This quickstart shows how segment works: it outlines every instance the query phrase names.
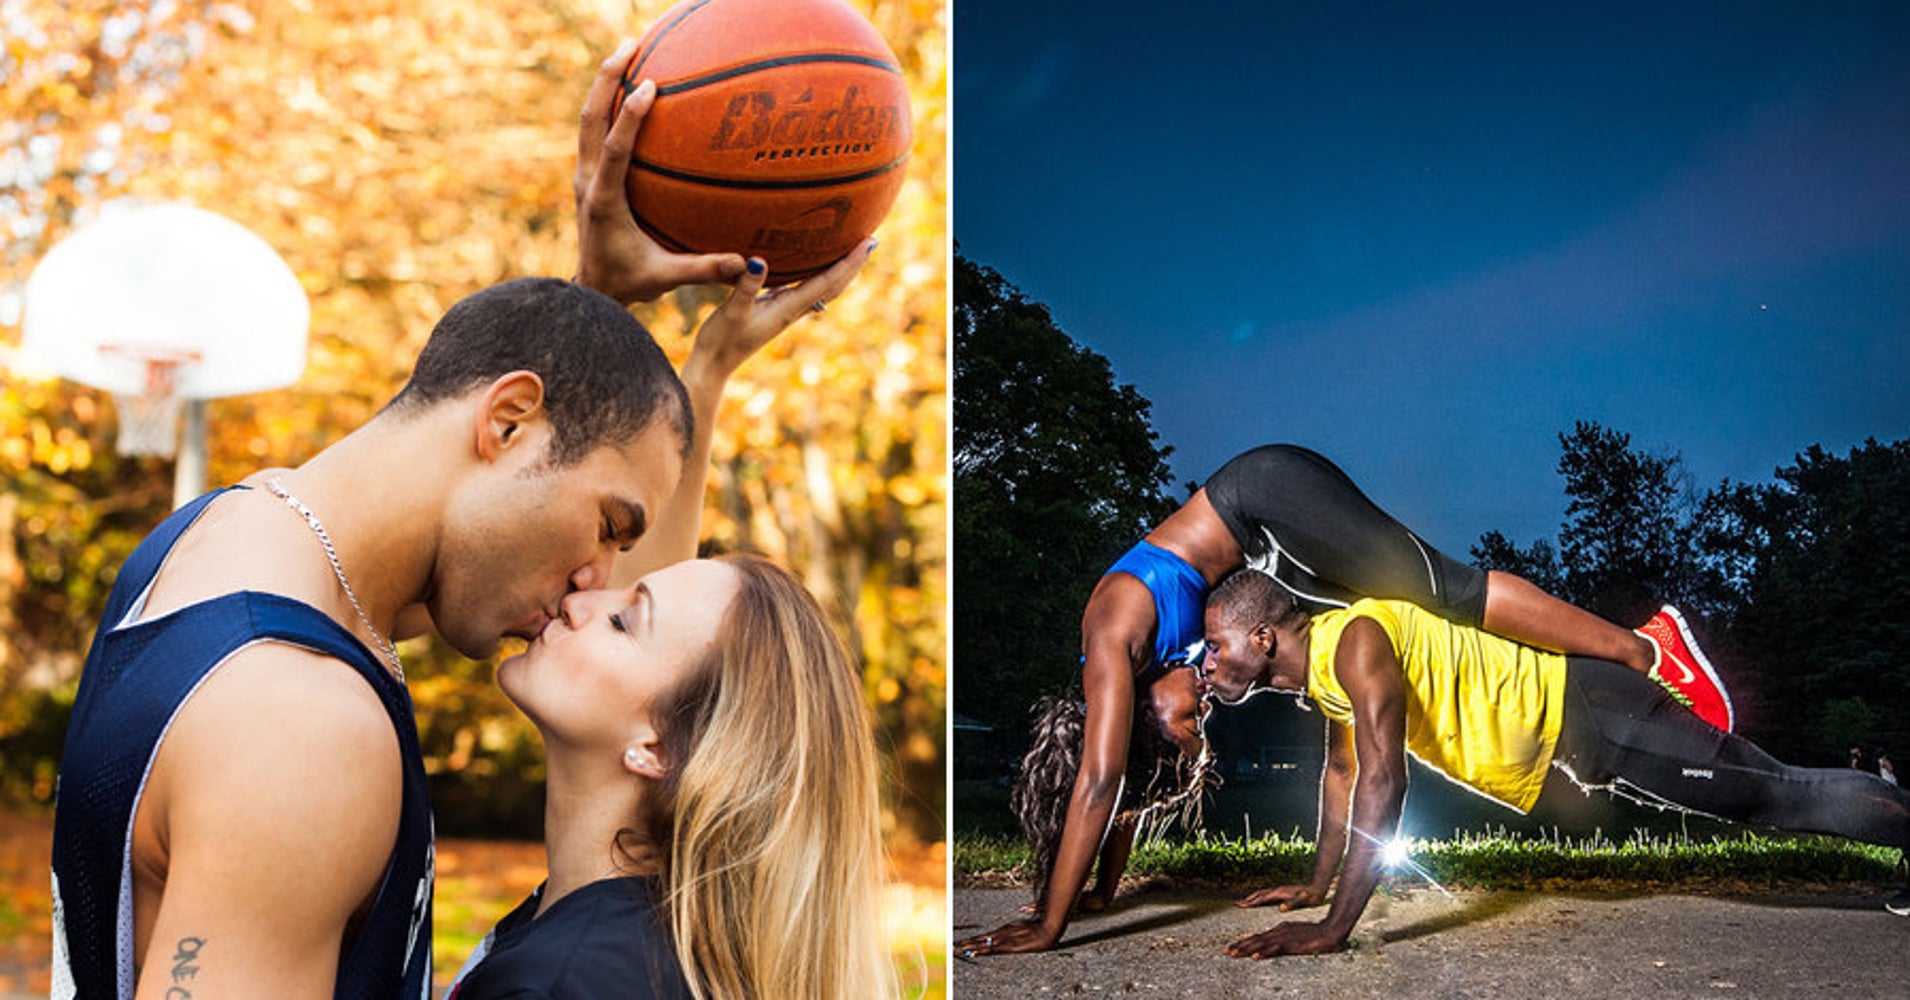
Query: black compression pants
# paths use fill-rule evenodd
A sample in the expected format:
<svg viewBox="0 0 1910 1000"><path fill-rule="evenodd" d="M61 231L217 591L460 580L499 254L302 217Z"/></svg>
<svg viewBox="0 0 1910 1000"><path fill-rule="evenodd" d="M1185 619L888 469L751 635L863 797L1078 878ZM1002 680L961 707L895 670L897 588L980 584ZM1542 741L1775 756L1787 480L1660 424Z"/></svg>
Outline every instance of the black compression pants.
<svg viewBox="0 0 1910 1000"><path fill-rule="evenodd" d="M1272 575L1298 596L1317 605L1345 605L1360 597L1406 600L1460 625L1478 626L1483 622L1487 572L1451 559L1429 545L1371 501L1344 472L1314 451L1291 445L1267 445L1246 452L1229 461L1203 484L1209 500L1242 550L1246 566Z"/></svg>
<svg viewBox="0 0 1910 1000"><path fill-rule="evenodd" d="M1830 834L1887 847L1910 848L1910 793L1874 774L1846 768L1807 768L1783 764L1744 738L1716 729L1670 698L1660 686L1637 671L1605 661L1568 657L1566 702L1554 761L1584 787L1601 787L1635 799L1739 822L1760 824L1791 831Z"/></svg>

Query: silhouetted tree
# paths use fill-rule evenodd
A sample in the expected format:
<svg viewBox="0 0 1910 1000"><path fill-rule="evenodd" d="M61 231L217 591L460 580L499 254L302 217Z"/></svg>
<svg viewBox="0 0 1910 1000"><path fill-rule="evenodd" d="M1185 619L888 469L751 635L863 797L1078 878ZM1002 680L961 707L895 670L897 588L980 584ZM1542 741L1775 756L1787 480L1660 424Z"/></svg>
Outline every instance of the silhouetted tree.
<svg viewBox="0 0 1910 1000"><path fill-rule="evenodd" d="M1873 440L1838 457L1813 444L1766 484L1724 482L1698 498L1691 495L1680 458L1640 453L1625 434L1582 421L1560 439L1568 505L1557 554L1543 538L1522 549L1497 531L1485 533L1470 551L1476 564L1521 575L1575 603L1627 625L1641 620L1661 601L1680 604L1733 691L1741 730L1785 760L1839 764L1852 743L1874 745L1903 755L1910 746L1910 624L1902 610L1910 602L1910 440L1883 445Z"/></svg>
<svg viewBox="0 0 1910 1000"><path fill-rule="evenodd" d="M1680 457L1645 454L1632 448L1630 435L1580 420L1571 433L1560 435L1562 453L1558 467L1570 498L1559 538L1563 575L1563 596L1617 622L1633 624L1649 616L1664 600L1692 604L1695 576L1686 478Z"/></svg>
<svg viewBox="0 0 1910 1000"><path fill-rule="evenodd" d="M1840 458L1813 444L1766 484L1723 484L1705 498L1699 521L1705 558L1721 585L1719 618L1769 694L1766 718L1753 720L1773 750L1803 759L1836 762L1853 739L1866 739L1902 753L1910 742L1910 622L1903 610L1910 601L1910 440L1881 445L1873 439Z"/></svg>
<svg viewBox="0 0 1910 1000"><path fill-rule="evenodd" d="M1531 546L1521 549L1499 531L1493 530L1485 533L1469 550L1473 563L1483 569L1499 571L1516 575L1551 593L1558 594L1563 591L1563 572L1554 546L1547 539L1537 539Z"/></svg>
<svg viewBox="0 0 1910 1000"><path fill-rule="evenodd" d="M1033 698L1064 688L1078 675L1080 613L1089 591L1112 560L1175 507L1164 491L1169 479L1166 455L1149 423L1150 403L1129 385L1117 384L1106 358L1077 344L1056 325L1046 306L1028 300L997 272L956 255L954 440L955 502L955 694L958 712L1010 728L1019 727Z"/></svg>

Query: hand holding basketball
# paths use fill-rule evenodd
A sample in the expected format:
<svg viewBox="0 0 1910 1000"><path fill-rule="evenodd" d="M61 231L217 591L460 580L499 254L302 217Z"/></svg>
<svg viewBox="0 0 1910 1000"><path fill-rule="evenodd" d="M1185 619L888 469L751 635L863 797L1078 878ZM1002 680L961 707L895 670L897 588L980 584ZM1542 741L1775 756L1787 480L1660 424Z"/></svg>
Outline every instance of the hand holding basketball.
<svg viewBox="0 0 1910 1000"><path fill-rule="evenodd" d="M682 284L730 282L746 272L740 253L678 254L667 251L636 224L625 194L626 177L638 130L655 97L654 87L638 87L619 107L612 126L611 105L618 99L620 74L636 43L627 39L600 68L585 102L580 128L578 161L573 180L579 231L578 281L625 304L651 300Z"/></svg>
<svg viewBox="0 0 1910 1000"><path fill-rule="evenodd" d="M636 223L667 249L700 252L737 251L765 261L771 287L818 276L873 234L903 187L912 139L910 100L900 61L873 24L844 0L682 0L660 16L639 40L620 79L624 94L652 85L658 94L642 135L634 140L626 191Z"/></svg>
<svg viewBox="0 0 1910 1000"><path fill-rule="evenodd" d="M817 303L825 304L840 294L867 261L877 241L865 240L861 247L841 259L824 272L804 282L763 292L768 269L756 258L725 301L700 328L684 371L685 382L710 374L724 379L759 349L804 316L815 315Z"/></svg>

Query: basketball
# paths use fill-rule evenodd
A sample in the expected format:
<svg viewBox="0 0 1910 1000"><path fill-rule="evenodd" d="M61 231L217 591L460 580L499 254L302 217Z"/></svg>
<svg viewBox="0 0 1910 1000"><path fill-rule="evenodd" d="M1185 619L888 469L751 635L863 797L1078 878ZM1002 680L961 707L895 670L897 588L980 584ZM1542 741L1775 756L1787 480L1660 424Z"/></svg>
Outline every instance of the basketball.
<svg viewBox="0 0 1910 1000"><path fill-rule="evenodd" d="M787 284L815 275L861 244L884 218L903 184L912 128L907 88L896 57L872 24L840 0L685 0L668 10L643 36L622 75L622 96L648 78L657 84L657 97L638 136L627 181L627 196L638 223L663 246L675 252L734 252L765 259L771 284Z"/></svg>

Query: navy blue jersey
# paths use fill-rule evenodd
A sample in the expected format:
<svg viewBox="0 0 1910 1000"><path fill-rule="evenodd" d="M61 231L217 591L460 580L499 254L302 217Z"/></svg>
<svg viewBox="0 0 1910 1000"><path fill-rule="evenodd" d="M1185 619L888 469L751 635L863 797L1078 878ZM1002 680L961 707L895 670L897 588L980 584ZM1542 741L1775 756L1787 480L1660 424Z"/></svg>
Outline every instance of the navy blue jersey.
<svg viewBox="0 0 1910 1000"><path fill-rule="evenodd" d="M371 911L341 957L334 996L341 998L428 998L434 837L426 781L408 692L365 645L321 611L283 596L249 591L227 594L140 621L145 594L172 547L221 490L201 497L169 516L130 556L117 579L82 675L63 752L57 797L53 857L55 924L54 997L123 998L133 997L132 822L158 749L172 721L200 684L235 653L258 641L286 642L337 659L358 672L376 691L398 736L403 770L402 811L397 839Z"/></svg>

